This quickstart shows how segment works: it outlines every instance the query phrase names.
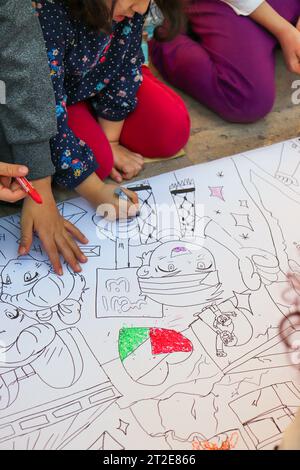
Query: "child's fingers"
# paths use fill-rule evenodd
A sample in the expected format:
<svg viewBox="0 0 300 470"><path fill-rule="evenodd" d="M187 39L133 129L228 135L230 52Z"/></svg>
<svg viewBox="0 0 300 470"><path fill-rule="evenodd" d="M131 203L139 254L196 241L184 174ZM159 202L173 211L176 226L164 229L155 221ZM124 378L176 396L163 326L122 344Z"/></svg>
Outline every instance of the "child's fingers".
<svg viewBox="0 0 300 470"><path fill-rule="evenodd" d="M83 253L77 244L71 236L67 235L67 240L71 249L73 252L77 260L81 263L86 263L88 260L86 256Z"/></svg>
<svg viewBox="0 0 300 470"><path fill-rule="evenodd" d="M144 157L142 155L134 153L133 156L136 161L143 166L144 166Z"/></svg>
<svg viewBox="0 0 300 470"><path fill-rule="evenodd" d="M140 156L137 154L132 154L128 160L128 163L126 163L130 166L131 165L137 166L141 168L144 166L144 158Z"/></svg>
<svg viewBox="0 0 300 470"><path fill-rule="evenodd" d="M81 263L86 263L88 260L86 256L83 253L77 244L74 240L71 234L67 232L66 235L66 239L77 260Z"/></svg>
<svg viewBox="0 0 300 470"><path fill-rule="evenodd" d="M32 221L27 219L21 218L21 237L19 245L18 254L23 255L27 254L30 250L32 244L33 236L33 223Z"/></svg>
<svg viewBox="0 0 300 470"><path fill-rule="evenodd" d="M60 236L56 238L56 243L59 251L62 256L66 262L76 274L82 271L82 269L77 260L74 252L71 245L70 240L63 236Z"/></svg>
<svg viewBox="0 0 300 470"><path fill-rule="evenodd" d="M82 232L70 222L64 219L64 225L67 231L76 239L81 243L85 244L88 243L88 240Z"/></svg>
<svg viewBox="0 0 300 470"><path fill-rule="evenodd" d="M52 238L50 239L49 240L48 235L44 235L40 234L39 233L40 239L47 254L55 272L59 275L63 275L63 271L62 266L60 259L59 254L56 243L55 242Z"/></svg>
<svg viewBox="0 0 300 470"><path fill-rule="evenodd" d="M300 16L296 25L296 27L300 32Z"/></svg>
<svg viewBox="0 0 300 470"><path fill-rule="evenodd" d="M126 180L130 180L138 174L139 173L133 172L128 172L123 174L123 179Z"/></svg>
<svg viewBox="0 0 300 470"><path fill-rule="evenodd" d="M299 53L299 57L297 53L293 54L293 55L288 62L288 70L294 73L300 74L300 51Z"/></svg>
<svg viewBox="0 0 300 470"><path fill-rule="evenodd" d="M135 204L139 205L139 199L137 193L126 188L123 188L122 186L122 190L133 204Z"/></svg>
<svg viewBox="0 0 300 470"><path fill-rule="evenodd" d="M140 162L132 158L130 163L125 167L123 175L123 178L128 180L131 179L139 174L143 168L143 163Z"/></svg>
<svg viewBox="0 0 300 470"><path fill-rule="evenodd" d="M290 71L297 74L300 74L300 63L299 61L295 61L291 64L290 69Z"/></svg>
<svg viewBox="0 0 300 470"><path fill-rule="evenodd" d="M120 219L132 218L137 216L139 212L139 201L138 197L136 193L125 188L122 188L122 190L126 195L128 199L128 201L120 199L119 202L119 210L118 215Z"/></svg>
<svg viewBox="0 0 300 470"><path fill-rule="evenodd" d="M123 179L121 173L119 172L114 168L113 168L110 175L111 178L118 183L122 183Z"/></svg>

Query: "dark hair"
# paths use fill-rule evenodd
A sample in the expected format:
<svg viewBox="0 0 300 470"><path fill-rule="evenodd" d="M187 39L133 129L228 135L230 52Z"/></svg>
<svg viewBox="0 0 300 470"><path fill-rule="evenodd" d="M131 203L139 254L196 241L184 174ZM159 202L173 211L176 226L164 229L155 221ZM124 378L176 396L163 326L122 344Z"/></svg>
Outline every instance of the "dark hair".
<svg viewBox="0 0 300 470"><path fill-rule="evenodd" d="M118 0L112 0L112 9L108 8L105 0L63 0L63 3L67 5L73 17L82 21L93 31L99 31L110 32L114 6ZM184 17L182 7L182 0L157 0L155 2L165 17L164 25L157 28L155 35L157 39L162 40L172 39L179 32L183 22Z"/></svg>

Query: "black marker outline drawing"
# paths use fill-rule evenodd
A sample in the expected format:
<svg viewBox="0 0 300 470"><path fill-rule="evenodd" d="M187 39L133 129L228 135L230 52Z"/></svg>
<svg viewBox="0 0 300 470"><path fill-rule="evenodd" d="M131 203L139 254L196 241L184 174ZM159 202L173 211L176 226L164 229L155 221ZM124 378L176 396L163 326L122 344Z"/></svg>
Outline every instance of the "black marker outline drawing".
<svg viewBox="0 0 300 470"><path fill-rule="evenodd" d="M282 148L280 157L280 161L274 177L287 186L294 186L299 187L300 177L300 173L298 176L300 165L300 160L297 161L297 154L300 155L300 146L298 142L294 141L282 143Z"/></svg>
<svg viewBox="0 0 300 470"><path fill-rule="evenodd" d="M69 220L87 228L91 244L81 247L90 260L83 268L83 275L74 274L64 265L64 278L55 277L39 241L35 239L30 257L17 258L16 251L19 234L19 215L0 220L1 287L0 322L0 448L55 449L87 448L92 449L129 449L135 445L158 446L167 449L192 449L193 439L217 445L233 431L239 435L237 448L266 448L277 442L300 402L300 389L295 382L290 357L284 346L284 338L298 341L300 330L287 322L283 337L278 334L278 323L292 311L294 299L300 294L286 276L289 270L300 276L299 249L297 245L300 239L291 220L291 214L299 211L300 199L299 183L300 145L298 139L234 157L202 167L198 172L187 169L128 186L138 193L142 208L141 215L134 220L110 225L99 219L85 203L78 199L58 206ZM191 342L193 350L159 354L146 353L150 341L145 341L122 361L118 348L118 333L123 328L171 330L179 333ZM266 391L269 406L251 415L252 402ZM175 216L174 227L161 217L165 213L161 205L168 203ZM270 436L266 419L280 420L280 431ZM199 419L204 408L209 420ZM241 408L248 410L249 417L240 413ZM179 416L171 416L175 405ZM292 399L282 400L291 392ZM273 156L263 159L264 152ZM285 214L280 209L280 202L285 208ZM282 296L289 288L290 296ZM187 413L186 421L180 412Z"/></svg>
<svg viewBox="0 0 300 470"><path fill-rule="evenodd" d="M276 444L280 443L283 432L289 423L291 423L300 405L300 392L293 382L286 382L284 383L278 383L249 393L229 403L229 407L233 410L252 442L255 448L259 450L266 449L272 449Z"/></svg>
<svg viewBox="0 0 300 470"><path fill-rule="evenodd" d="M78 322L81 317L81 308L86 285L85 278L80 274L73 273L69 267L65 265L65 273L63 277L56 274L48 261L40 261L28 255L28 256L10 260L3 268L0 273L1 281L0 300L13 305L25 312L27 316L37 317L41 321L47 322L52 319L53 315L57 315L63 324L72 325ZM23 278L20 280L20 271L23 270Z"/></svg>

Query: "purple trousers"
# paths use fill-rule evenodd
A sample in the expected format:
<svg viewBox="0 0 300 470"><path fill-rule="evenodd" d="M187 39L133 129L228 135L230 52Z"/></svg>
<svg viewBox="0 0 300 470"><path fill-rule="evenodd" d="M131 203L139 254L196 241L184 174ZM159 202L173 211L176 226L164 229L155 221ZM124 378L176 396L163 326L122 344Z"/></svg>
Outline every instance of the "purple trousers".
<svg viewBox="0 0 300 470"><path fill-rule="evenodd" d="M191 7L186 8L192 34L181 34L171 41L166 43L162 43L152 40L150 44L150 51L153 62L165 79L217 113L225 120L243 123L253 122L265 116L273 107L275 96L275 50L278 42L271 34L248 17L238 16L230 7L219 0L193 0ZM300 16L300 0L268 0L272 7L288 21L295 24Z"/></svg>

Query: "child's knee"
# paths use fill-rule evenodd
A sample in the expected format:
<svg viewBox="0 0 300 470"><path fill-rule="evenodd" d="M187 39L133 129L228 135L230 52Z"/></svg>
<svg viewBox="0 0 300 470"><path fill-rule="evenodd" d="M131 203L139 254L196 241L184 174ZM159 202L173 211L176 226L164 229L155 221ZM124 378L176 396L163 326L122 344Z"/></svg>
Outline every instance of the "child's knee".
<svg viewBox="0 0 300 470"><path fill-rule="evenodd" d="M189 114L185 106L178 102L177 106L173 106L163 118L163 124L160 118L161 127L159 125L158 136L160 145L160 156L167 158L172 156L179 152L187 143L190 136L191 122Z"/></svg>
<svg viewBox="0 0 300 470"><path fill-rule="evenodd" d="M239 123L252 123L264 118L270 113L273 107L275 99L275 91L273 86L271 85L264 86L259 84L248 92L237 95L235 100L228 100L228 105L221 106L220 112L219 113L222 118L230 122Z"/></svg>

